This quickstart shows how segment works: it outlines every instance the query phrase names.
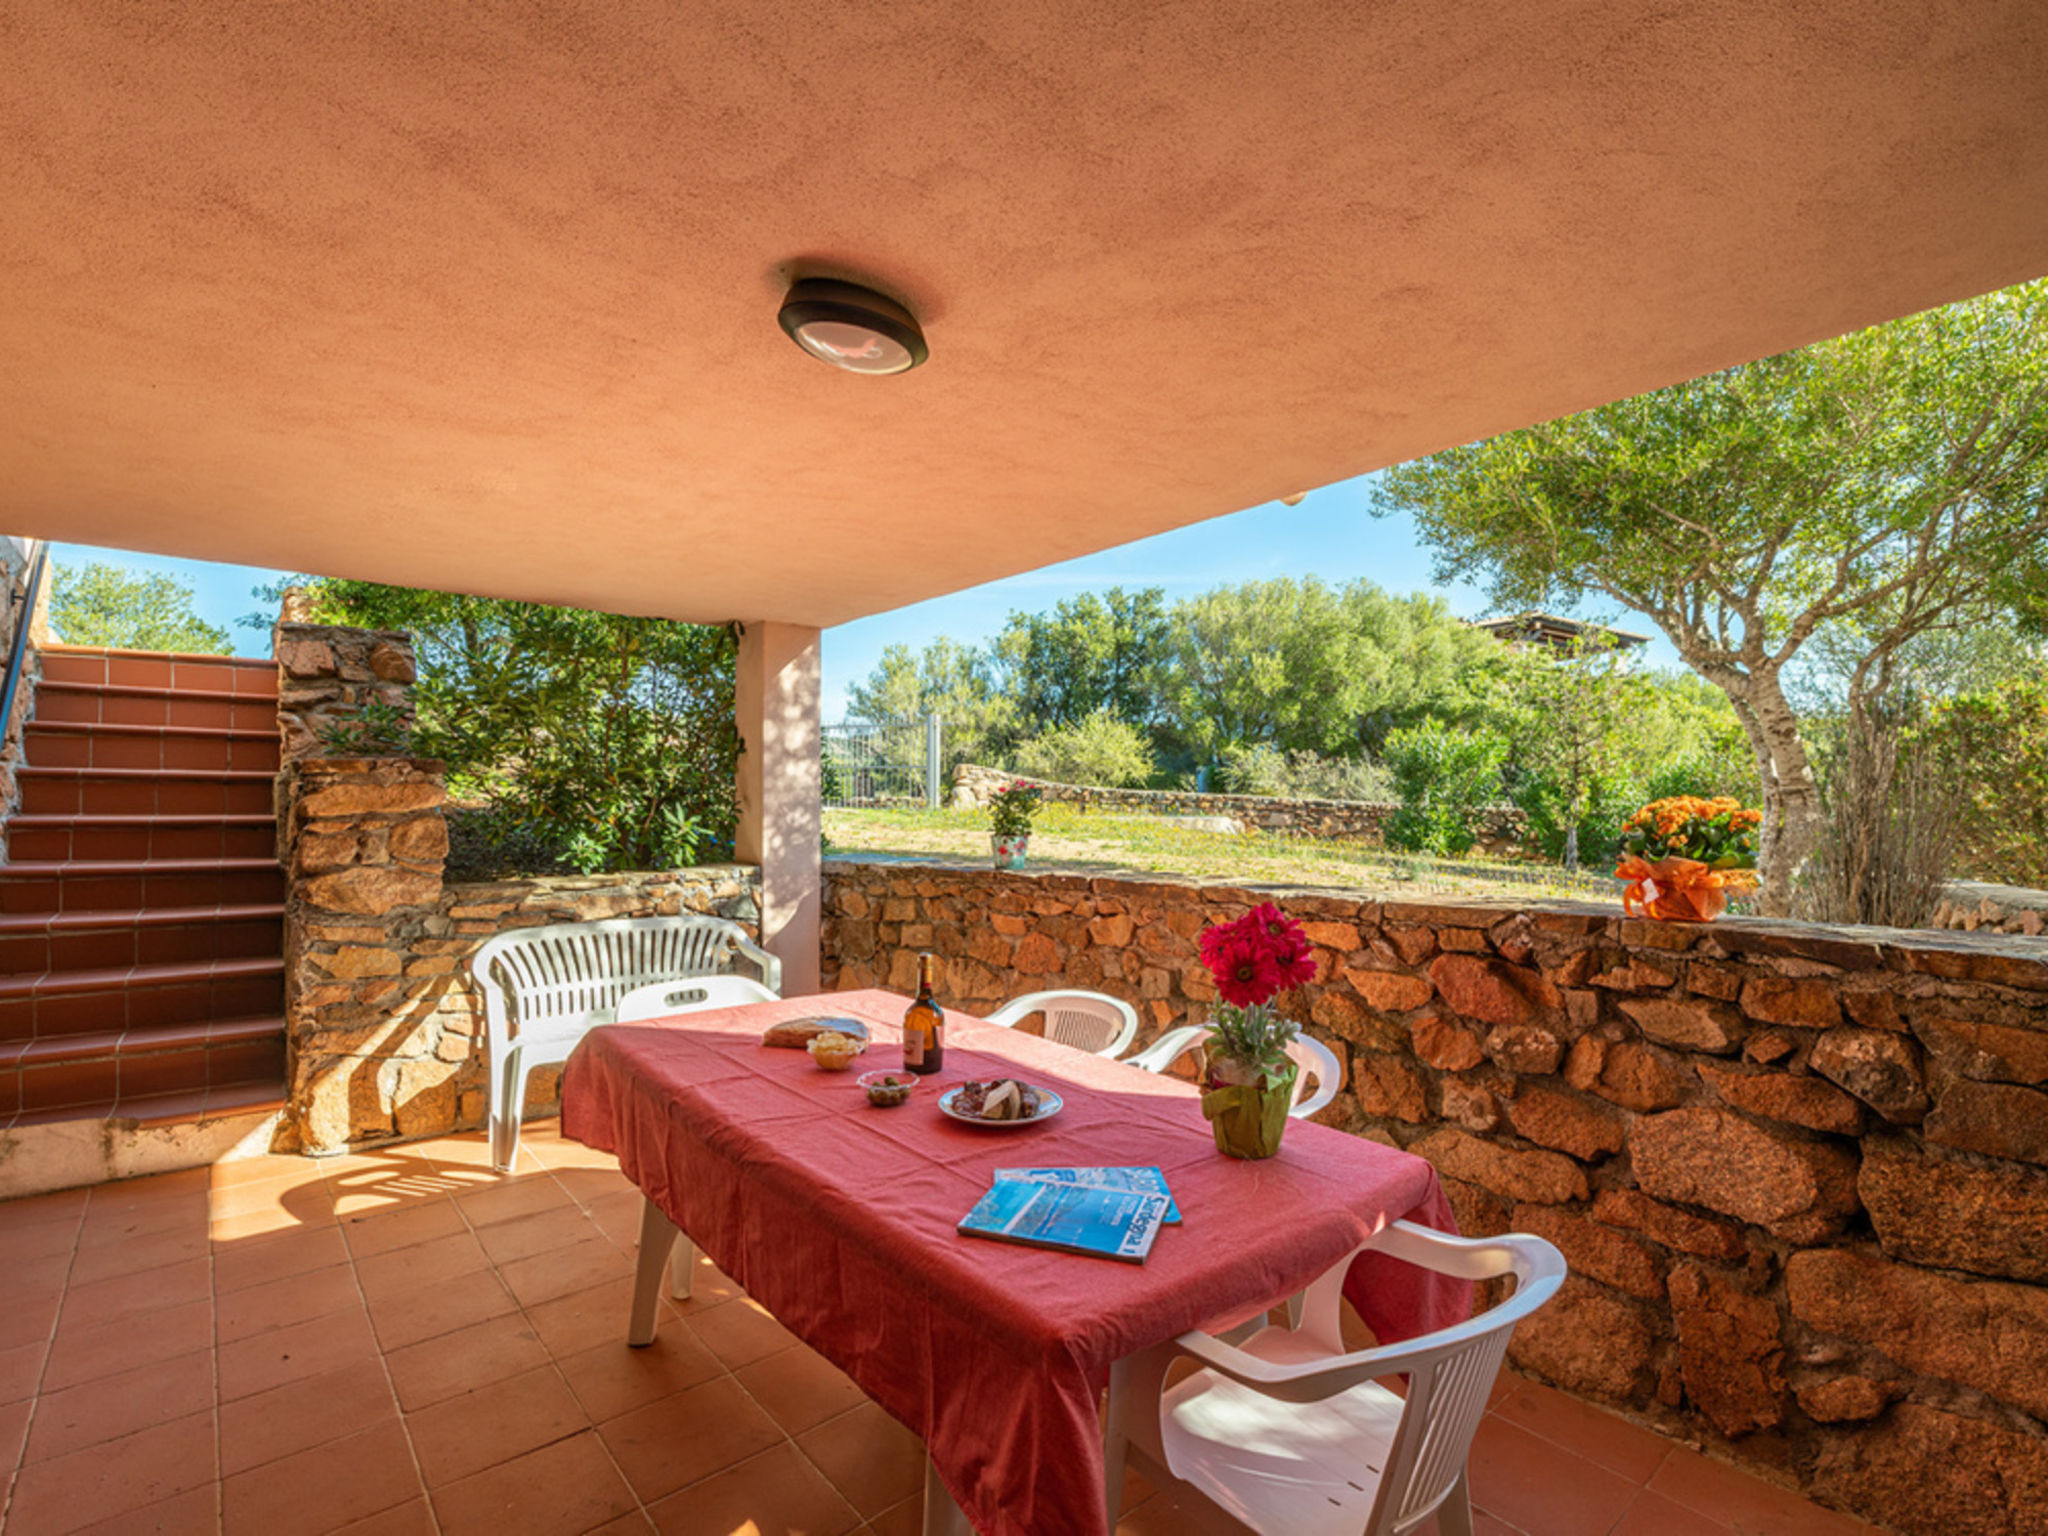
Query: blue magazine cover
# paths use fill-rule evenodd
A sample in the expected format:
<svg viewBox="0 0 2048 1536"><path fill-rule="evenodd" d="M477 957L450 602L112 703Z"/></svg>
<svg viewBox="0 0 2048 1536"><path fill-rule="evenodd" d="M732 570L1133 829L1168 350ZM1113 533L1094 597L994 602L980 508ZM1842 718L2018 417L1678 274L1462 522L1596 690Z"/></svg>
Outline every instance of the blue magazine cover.
<svg viewBox="0 0 2048 1536"><path fill-rule="evenodd" d="M1144 1261L1162 1224L1169 1201L1166 1196L1148 1192L1091 1188L1083 1185L1033 1180L998 1180L961 1221L957 1230L964 1234L1140 1263Z"/></svg>
<svg viewBox="0 0 2048 1536"><path fill-rule="evenodd" d="M1182 1218L1162 1171L1156 1166L1094 1166L1005 1169L996 1169L995 1180L1032 1180L1083 1185L1097 1188L1133 1190L1167 1195L1169 1204L1164 1218L1165 1224L1179 1224Z"/></svg>

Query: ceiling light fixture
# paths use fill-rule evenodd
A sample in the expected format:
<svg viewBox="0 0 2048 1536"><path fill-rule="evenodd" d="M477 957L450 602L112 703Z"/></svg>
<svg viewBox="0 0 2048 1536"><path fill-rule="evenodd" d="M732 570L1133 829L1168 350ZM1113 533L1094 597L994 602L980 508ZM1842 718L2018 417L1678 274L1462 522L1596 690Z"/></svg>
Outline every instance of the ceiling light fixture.
<svg viewBox="0 0 2048 1536"><path fill-rule="evenodd" d="M898 303L858 284L826 279L803 279L791 285L777 316L782 329L809 354L846 371L863 374L894 374L906 371L927 360L928 347L913 315Z"/></svg>

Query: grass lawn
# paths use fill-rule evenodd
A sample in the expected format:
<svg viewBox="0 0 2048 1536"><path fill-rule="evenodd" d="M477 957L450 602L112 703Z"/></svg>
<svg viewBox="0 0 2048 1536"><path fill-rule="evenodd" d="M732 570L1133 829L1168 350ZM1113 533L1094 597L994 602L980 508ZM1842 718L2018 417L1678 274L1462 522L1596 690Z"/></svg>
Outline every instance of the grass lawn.
<svg viewBox="0 0 2048 1536"><path fill-rule="evenodd" d="M1569 872L1554 866L1421 857L1354 843L1323 841L1255 831L1237 835L1200 830L1168 818L1083 811L1070 805L1049 804L1040 811L1029 850L1034 863L1357 890L1404 897L1497 895L1558 897L1619 903L1619 885L1602 871ZM989 852L987 813L899 809L873 810L826 809L823 826L833 852L943 855L987 860Z"/></svg>

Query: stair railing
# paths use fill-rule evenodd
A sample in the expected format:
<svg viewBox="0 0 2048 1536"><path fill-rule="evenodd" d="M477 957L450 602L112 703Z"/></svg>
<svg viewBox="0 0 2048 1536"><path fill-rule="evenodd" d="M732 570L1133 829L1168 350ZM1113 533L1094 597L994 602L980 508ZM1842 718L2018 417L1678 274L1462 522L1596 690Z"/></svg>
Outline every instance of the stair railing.
<svg viewBox="0 0 2048 1536"><path fill-rule="evenodd" d="M14 704L27 653L29 637L48 561L49 542L39 540L29 566L27 581L21 601L15 613L4 687L0 689L0 751L5 745L12 732Z"/></svg>

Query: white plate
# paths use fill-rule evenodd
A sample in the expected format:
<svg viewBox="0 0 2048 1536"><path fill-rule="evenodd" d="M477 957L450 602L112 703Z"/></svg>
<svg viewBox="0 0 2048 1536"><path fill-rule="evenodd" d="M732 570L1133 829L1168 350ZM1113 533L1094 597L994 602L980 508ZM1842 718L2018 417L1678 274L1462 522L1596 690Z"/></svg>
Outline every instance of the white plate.
<svg viewBox="0 0 2048 1536"><path fill-rule="evenodd" d="M964 1085L956 1085L940 1095L937 1101L938 1109L949 1118L959 1123L987 1128L1012 1129L1038 1125L1058 1114L1063 1106L1063 1101L1058 1093L1039 1085L1030 1085L1038 1095L1040 1102L1039 1113L1027 1119L1005 1120L994 1120L955 1111L954 1101Z"/></svg>

